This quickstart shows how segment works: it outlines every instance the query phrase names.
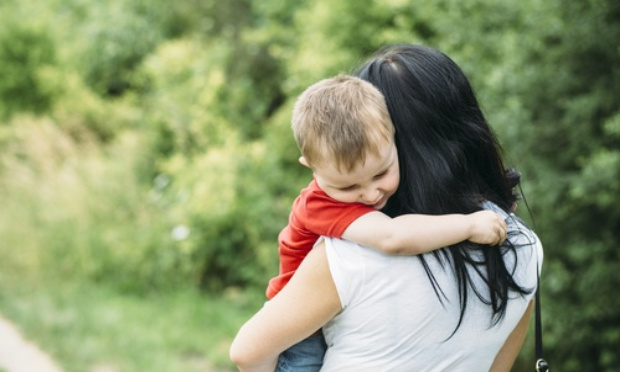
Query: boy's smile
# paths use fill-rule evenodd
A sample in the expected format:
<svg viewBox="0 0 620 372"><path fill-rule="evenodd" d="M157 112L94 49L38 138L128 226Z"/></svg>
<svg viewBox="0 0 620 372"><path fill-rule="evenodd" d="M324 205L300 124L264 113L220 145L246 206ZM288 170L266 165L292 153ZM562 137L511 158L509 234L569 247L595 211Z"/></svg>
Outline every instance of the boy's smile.
<svg viewBox="0 0 620 372"><path fill-rule="evenodd" d="M331 198L341 202L350 203L362 203L379 210L385 206L388 200L395 192L398 187L400 174L397 152L394 142L391 141L381 148L379 157L371 153L367 154L365 162L359 164L350 172L339 170L335 163L317 166L313 169L315 178L320 188ZM303 158L299 160L306 166Z"/></svg>

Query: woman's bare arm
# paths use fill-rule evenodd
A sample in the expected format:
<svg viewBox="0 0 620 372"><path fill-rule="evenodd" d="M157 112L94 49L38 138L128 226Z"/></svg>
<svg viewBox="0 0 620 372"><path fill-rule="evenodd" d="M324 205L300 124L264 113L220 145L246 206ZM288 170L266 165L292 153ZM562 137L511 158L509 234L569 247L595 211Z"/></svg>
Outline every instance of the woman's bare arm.
<svg viewBox="0 0 620 372"><path fill-rule="evenodd" d="M534 301L531 301L521 319L504 344L498 353L489 372L509 372L524 342L532 312Z"/></svg>
<svg viewBox="0 0 620 372"><path fill-rule="evenodd" d="M277 362L278 355L287 348L313 334L338 313L341 309L341 304L328 265L324 243L319 243L306 257L295 274L285 288L254 315L249 321L244 324L233 341L230 351L230 358L242 372L252 372L273 371Z"/></svg>

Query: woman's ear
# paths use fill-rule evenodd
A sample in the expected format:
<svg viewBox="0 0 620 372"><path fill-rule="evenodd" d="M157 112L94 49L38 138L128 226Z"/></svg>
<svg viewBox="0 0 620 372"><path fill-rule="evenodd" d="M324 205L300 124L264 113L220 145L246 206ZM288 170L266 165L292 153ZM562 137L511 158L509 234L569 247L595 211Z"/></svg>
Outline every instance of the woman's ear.
<svg viewBox="0 0 620 372"><path fill-rule="evenodd" d="M302 156L299 158L299 162L306 167L311 169L311 168L309 164L304 156Z"/></svg>

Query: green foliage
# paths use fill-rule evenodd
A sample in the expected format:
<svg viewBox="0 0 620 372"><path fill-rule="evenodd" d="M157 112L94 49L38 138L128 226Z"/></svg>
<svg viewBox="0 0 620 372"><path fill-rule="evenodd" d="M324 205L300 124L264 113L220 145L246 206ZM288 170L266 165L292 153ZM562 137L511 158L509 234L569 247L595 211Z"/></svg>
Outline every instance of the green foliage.
<svg viewBox="0 0 620 372"><path fill-rule="evenodd" d="M1 159L2 169L2 235L9 245L23 247L17 251L2 249L3 260L12 272L37 278L59 275L68 279L81 280L105 280L112 277L119 286L128 289L140 288L141 290L165 286L172 280L160 276L170 264L160 259L172 244L168 234L170 223L149 201L143 185L135 177L141 173L146 154L142 151L148 148L133 134L124 135L111 149L101 150L95 142L78 142L63 132L52 121L23 118L12 123L13 139L5 148Z"/></svg>
<svg viewBox="0 0 620 372"><path fill-rule="evenodd" d="M163 39L162 30L155 27L157 19L147 12L148 8L138 7L139 3L122 1L113 1L93 4L83 8L86 18L93 22L83 22L82 27L83 37L86 42L80 61L85 70L85 80L95 91L103 94L118 95L122 93L129 87L132 71L148 53L154 49Z"/></svg>
<svg viewBox="0 0 620 372"><path fill-rule="evenodd" d="M277 246L277 209L272 206L272 198L265 191L264 186L256 181L262 177L270 177L278 171L265 167L265 147L259 144L242 146L231 139L227 144L190 160L180 157L174 158L162 167L164 172L160 177L168 178L171 186L162 193L160 202L171 206L173 215L181 216L179 223L187 229L187 237L178 243L188 259L177 270L187 269L195 284L212 291L218 291L228 286L251 285L262 283L267 279L266 272L275 272L274 257Z"/></svg>
<svg viewBox="0 0 620 372"><path fill-rule="evenodd" d="M42 83L40 75L44 67L55 63L55 52L53 43L46 30L34 24L25 22L2 12L0 16L0 71L0 119L4 119L15 113L24 112L42 113L51 106L53 95Z"/></svg>
<svg viewBox="0 0 620 372"><path fill-rule="evenodd" d="M222 90L226 89L227 78L224 70L230 47L222 43L206 45L196 40L182 39L162 44L143 64L137 74L144 94L135 97L144 108L144 126L157 128L157 136L158 146L165 155L177 153L189 155L224 143L227 137L235 133L228 119L220 114L218 106L222 103L219 97Z"/></svg>
<svg viewBox="0 0 620 372"><path fill-rule="evenodd" d="M615 63L620 56L614 44L620 35L620 9L614 1L594 1L563 4L558 9L555 27L537 26L542 43L524 53L524 62L538 65L537 71L524 76L519 89L524 91L536 85L536 94L523 94L521 98L525 109L530 112L531 124L520 127L519 134L530 156L522 162L531 179L530 199L546 249L548 266L544 275L550 279L542 285L548 296L546 303L547 325L550 334L550 353L566 372L591 368L609 370L620 363L616 351L620 346L618 313L612 310L620 305L614 296L609 296L620 283L616 268L620 258L615 246L620 236L620 214L618 210L620 139L616 130L620 104L620 71ZM566 310L579 307L578 314Z"/></svg>
<svg viewBox="0 0 620 372"><path fill-rule="evenodd" d="M543 306L548 357L553 368L569 372L590 369L612 370L619 363L616 351L620 346L618 299L611 295L620 282L616 267L618 263L620 171L620 72L619 67L620 3L612 0L564 1L427 0L275 1L150 1L25 0L0 3L0 117L6 125L0 127L0 238L0 272L43 279L54 276L104 283L132 292L148 292L191 286L215 292L240 286L263 292L267 279L277 271L277 232L284 226L292 200L312 176L296 162L299 154L290 131L290 112L298 93L317 80L353 69L363 58L387 42L412 42L435 46L452 57L472 80L489 119L505 147L509 162L523 172L523 187L546 252L543 279ZM517 366L529 366L529 344Z"/></svg>
<svg viewBox="0 0 620 372"><path fill-rule="evenodd" d="M103 98L91 89L85 83L78 73L62 69L56 69L48 68L41 73L42 81L48 90L54 92L55 99L49 110L48 114L60 128L77 140L92 138L102 143L110 143L118 135L122 134L124 130L135 127L136 116L140 114L128 100L108 100Z"/></svg>

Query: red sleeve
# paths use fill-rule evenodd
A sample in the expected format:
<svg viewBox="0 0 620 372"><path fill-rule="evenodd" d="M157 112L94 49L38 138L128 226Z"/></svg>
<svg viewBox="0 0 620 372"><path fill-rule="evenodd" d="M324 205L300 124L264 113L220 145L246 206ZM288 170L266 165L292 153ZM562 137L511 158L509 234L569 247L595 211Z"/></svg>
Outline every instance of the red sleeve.
<svg viewBox="0 0 620 372"><path fill-rule="evenodd" d="M374 210L372 207L356 203L344 203L333 200L318 187L316 181L312 181L308 187L304 189L295 201L289 219L289 224L279 233L280 275L270 280L266 297L271 298L281 290L290 279L305 257L313 247L317 239L321 236L340 238L348 226L359 217Z"/></svg>
<svg viewBox="0 0 620 372"><path fill-rule="evenodd" d="M372 207L359 203L345 203L334 200L319 188L314 180L308 188L304 190L305 194L300 203L295 210L295 216L299 224L306 230L310 231L319 236L325 236L337 238L341 238L345 230L354 220L367 213L374 211Z"/></svg>

